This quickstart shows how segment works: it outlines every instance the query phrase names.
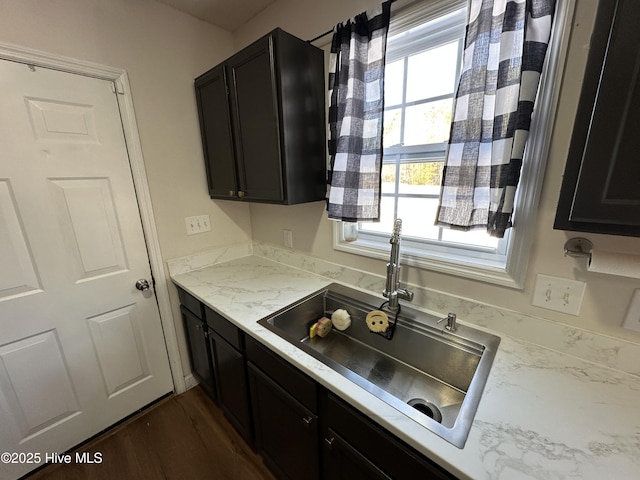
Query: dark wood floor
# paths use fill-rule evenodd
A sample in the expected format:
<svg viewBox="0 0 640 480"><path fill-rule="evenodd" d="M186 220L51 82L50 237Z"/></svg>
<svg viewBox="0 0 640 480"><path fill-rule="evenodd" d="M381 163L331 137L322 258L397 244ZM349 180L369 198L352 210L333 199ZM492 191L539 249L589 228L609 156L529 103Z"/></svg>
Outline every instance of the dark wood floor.
<svg viewBox="0 0 640 480"><path fill-rule="evenodd" d="M103 462L94 464L49 465L29 476L28 480L111 480L115 479L166 480L203 479L228 480L275 480L263 464L260 456L255 454L229 423L219 408L211 401L199 386L181 395L169 397L84 445L72 453L75 459L75 452L87 452L91 459L99 451Z"/></svg>

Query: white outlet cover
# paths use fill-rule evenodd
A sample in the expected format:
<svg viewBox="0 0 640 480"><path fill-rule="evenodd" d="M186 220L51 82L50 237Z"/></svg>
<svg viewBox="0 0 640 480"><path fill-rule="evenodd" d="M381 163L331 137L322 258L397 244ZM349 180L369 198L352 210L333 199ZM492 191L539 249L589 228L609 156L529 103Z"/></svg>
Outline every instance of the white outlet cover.
<svg viewBox="0 0 640 480"><path fill-rule="evenodd" d="M285 248L293 248L293 234L292 230L287 229L283 229L283 243Z"/></svg>
<svg viewBox="0 0 640 480"><path fill-rule="evenodd" d="M580 311L586 287L585 282L538 274L536 280L532 302L534 306L578 316Z"/></svg>

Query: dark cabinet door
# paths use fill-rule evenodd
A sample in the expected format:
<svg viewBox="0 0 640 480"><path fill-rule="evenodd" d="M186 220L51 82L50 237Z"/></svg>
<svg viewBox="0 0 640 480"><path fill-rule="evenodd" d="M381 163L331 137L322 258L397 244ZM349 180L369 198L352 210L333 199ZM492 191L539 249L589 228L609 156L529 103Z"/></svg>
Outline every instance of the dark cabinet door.
<svg viewBox="0 0 640 480"><path fill-rule="evenodd" d="M257 446L268 466L277 473L279 477L294 480L302 479L309 480L319 479L319 449L317 416L301 404L293 397L251 363L248 364Z"/></svg>
<svg viewBox="0 0 640 480"><path fill-rule="evenodd" d="M211 197L223 198L236 197L238 187L230 113L229 108L226 69L221 65L211 70L197 80L195 84L206 170L209 193Z"/></svg>
<svg viewBox="0 0 640 480"><path fill-rule="evenodd" d="M194 80L211 197L263 203L294 204L324 200L326 191L325 177L326 169L324 56L322 50L277 28Z"/></svg>
<svg viewBox="0 0 640 480"><path fill-rule="evenodd" d="M391 477L388 476L370 461L356 450L334 431L329 429L325 438L323 457L324 466L323 475L323 480L391 480Z"/></svg>
<svg viewBox="0 0 640 480"><path fill-rule="evenodd" d="M238 160L239 178L239 196L248 200L269 201L280 202L284 200L280 145L278 101L273 53L273 40L271 35L251 45L229 59L227 63L231 99L231 109L236 142L235 147Z"/></svg>
<svg viewBox="0 0 640 480"><path fill-rule="evenodd" d="M640 236L640 162L637 158L638 152L637 136L640 128L640 5L636 0L600 1L570 149L554 228L572 230Z"/></svg>
<svg viewBox="0 0 640 480"><path fill-rule="evenodd" d="M379 479L392 478L396 480L411 480L415 479L434 480L454 479L454 476L422 455L331 393L327 397L326 411L325 452L325 469L328 474L334 473L336 477L325 475L325 480L336 478L366 478Z"/></svg>
<svg viewBox="0 0 640 480"><path fill-rule="evenodd" d="M244 356L215 332L210 331L209 336L216 374L218 390L218 400L221 407L236 429L246 440L252 443L252 428L249 407L247 377Z"/></svg>
<svg viewBox="0 0 640 480"><path fill-rule="evenodd" d="M181 306L181 311L184 323L188 346L190 363L191 363L192 372L209 395L216 399L215 381L212 367L210 349L208 343L208 328L205 322L197 317L185 307Z"/></svg>

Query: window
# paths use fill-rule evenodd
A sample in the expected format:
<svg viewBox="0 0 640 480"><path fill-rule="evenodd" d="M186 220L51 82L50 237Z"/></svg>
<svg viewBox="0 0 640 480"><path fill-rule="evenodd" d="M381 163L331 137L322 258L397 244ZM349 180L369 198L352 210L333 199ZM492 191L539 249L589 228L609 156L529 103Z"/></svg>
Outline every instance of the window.
<svg viewBox="0 0 640 480"><path fill-rule="evenodd" d="M349 242L341 224L337 222L334 238L335 249L383 259L388 257L390 236L395 218L402 218L402 263L518 288L522 288L535 215L534 205L538 200L544 168L539 161L534 168L525 160L520 182L514 227L501 239L491 237L483 231L462 232L434 226L445 154L449 134L453 103L463 52L467 1L441 1L393 15L387 45L387 63L385 73L385 114L384 123L381 216L380 222L358 222L356 240ZM562 29L555 28L553 34L526 153L545 159L554 116L553 106L561 73L558 68L561 50L567 53ZM556 25L568 19L574 3L569 1L570 6L560 5L556 14Z"/></svg>
<svg viewBox="0 0 640 480"><path fill-rule="evenodd" d="M358 228L365 235L388 234L392 229L395 218L403 218L403 236L425 244L425 248L438 245L465 250L469 248L489 253L506 252L507 240L500 241L482 232L461 232L434 226L446 147L449 137L454 95L460 73L466 21L466 8L462 7L390 37L388 42L387 65L385 73L385 95L384 152L382 178L381 222L377 223L361 222Z"/></svg>

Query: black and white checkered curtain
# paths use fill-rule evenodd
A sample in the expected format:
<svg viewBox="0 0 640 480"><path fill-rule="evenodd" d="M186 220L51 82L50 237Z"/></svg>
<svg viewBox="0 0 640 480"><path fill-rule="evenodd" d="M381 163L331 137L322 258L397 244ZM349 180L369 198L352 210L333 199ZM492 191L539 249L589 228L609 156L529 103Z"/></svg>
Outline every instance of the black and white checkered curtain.
<svg viewBox="0 0 640 480"><path fill-rule="evenodd" d="M339 24L334 28L329 73L329 95L330 99L329 118L330 135L329 144L330 164L328 180L329 186L327 209L329 218L353 222L363 220L379 220L382 155L382 136L384 101L384 73L386 50L386 39L389 25L391 1L387 1L371 12L365 12L346 22Z"/></svg>
<svg viewBox="0 0 640 480"><path fill-rule="evenodd" d="M511 224L516 189L518 182L541 72L551 32L556 0L470 0L468 22L462 71L455 103L451 134L443 178L437 224L465 230L485 227L492 236L502 237Z"/></svg>

